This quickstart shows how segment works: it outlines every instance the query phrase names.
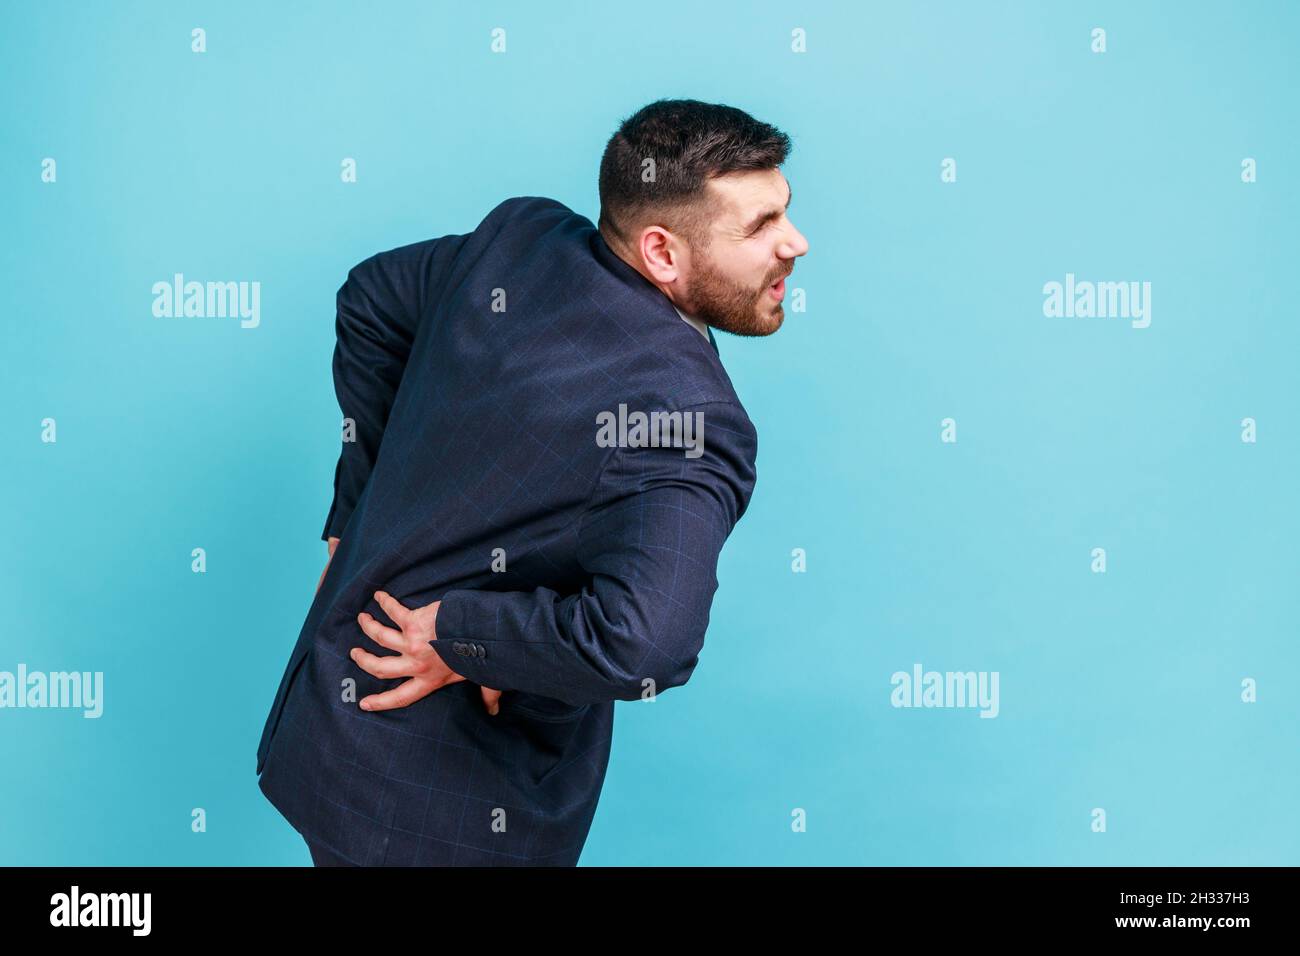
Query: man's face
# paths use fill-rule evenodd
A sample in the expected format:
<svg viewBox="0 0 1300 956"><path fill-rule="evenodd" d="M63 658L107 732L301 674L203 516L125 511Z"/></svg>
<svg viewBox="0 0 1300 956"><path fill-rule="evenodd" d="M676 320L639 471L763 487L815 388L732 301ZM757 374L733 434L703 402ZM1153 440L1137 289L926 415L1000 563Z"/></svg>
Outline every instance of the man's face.
<svg viewBox="0 0 1300 956"><path fill-rule="evenodd" d="M707 188L712 195L716 214L709 226L710 242L707 249L690 248L682 262L680 278L683 284L681 308L712 327L742 336L765 336L777 331L784 319L785 278L793 271L795 258L808 252L808 242L785 215L791 196L790 186L778 169L728 174L709 181Z"/></svg>

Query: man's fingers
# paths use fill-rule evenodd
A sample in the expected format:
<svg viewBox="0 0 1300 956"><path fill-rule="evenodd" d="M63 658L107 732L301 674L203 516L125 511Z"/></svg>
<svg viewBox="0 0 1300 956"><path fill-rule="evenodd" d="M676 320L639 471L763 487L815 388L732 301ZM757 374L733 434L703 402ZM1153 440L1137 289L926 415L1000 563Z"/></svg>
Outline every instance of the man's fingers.
<svg viewBox="0 0 1300 956"><path fill-rule="evenodd" d="M362 612L357 616L358 623L362 630L377 643L386 648L404 652L406 648L406 643L403 634L399 631L384 625L367 612Z"/></svg>
<svg viewBox="0 0 1300 956"><path fill-rule="evenodd" d="M381 711L405 707L421 699L440 687L420 678L411 678L395 688L378 694L367 696L360 701L361 709L369 711Z"/></svg>
<svg viewBox="0 0 1300 956"><path fill-rule="evenodd" d="M502 692L500 691L485 687L481 687L482 699L490 715L497 715L499 708L499 701Z"/></svg>
<svg viewBox="0 0 1300 956"><path fill-rule="evenodd" d="M361 669L374 676L384 678L409 677L418 673L418 663L406 656L378 656L358 647L353 647L349 656Z"/></svg>
<svg viewBox="0 0 1300 956"><path fill-rule="evenodd" d="M406 629L410 613L408 609L385 591L375 591L375 599L387 615L401 628Z"/></svg>

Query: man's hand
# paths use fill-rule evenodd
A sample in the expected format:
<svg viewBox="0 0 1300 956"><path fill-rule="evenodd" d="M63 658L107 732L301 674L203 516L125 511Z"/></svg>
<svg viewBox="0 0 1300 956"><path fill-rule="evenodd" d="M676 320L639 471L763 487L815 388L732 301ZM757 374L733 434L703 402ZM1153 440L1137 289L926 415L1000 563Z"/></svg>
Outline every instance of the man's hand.
<svg viewBox="0 0 1300 956"><path fill-rule="evenodd" d="M359 703L363 710L376 711L408 706L440 688L466 679L449 668L430 644L436 637L436 622L440 601L415 609L408 609L383 590L375 592L375 600L399 629L388 628L364 610L357 617L362 630L379 645L400 652L397 656L377 656L359 647L353 647L349 655L359 667L374 676L383 678L410 677L407 681L390 690L363 698ZM496 715L501 692L481 686L483 701L489 713Z"/></svg>

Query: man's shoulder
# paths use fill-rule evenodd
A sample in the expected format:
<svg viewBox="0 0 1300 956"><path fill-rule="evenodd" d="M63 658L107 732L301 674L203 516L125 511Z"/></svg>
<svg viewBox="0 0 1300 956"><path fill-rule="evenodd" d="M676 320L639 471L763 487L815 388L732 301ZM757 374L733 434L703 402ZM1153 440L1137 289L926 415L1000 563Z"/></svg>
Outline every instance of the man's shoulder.
<svg viewBox="0 0 1300 956"><path fill-rule="evenodd" d="M509 198L499 203L488 212L473 229L462 233L448 233L385 247L359 261L356 265L367 265L377 261L387 262L416 258L440 246L461 245L476 238L490 238L510 223L522 223L569 218L580 220L590 226L590 221L558 201L547 197L531 196L519 196Z"/></svg>
<svg viewBox="0 0 1300 956"><path fill-rule="evenodd" d="M572 213L571 209L554 198L548 197L528 195L522 195L508 198L500 202L489 215L495 214L499 211L508 212L526 211L539 209L556 208Z"/></svg>
<svg viewBox="0 0 1300 956"><path fill-rule="evenodd" d="M515 196L504 200L496 205L484 218L478 228L494 231L511 223L574 217L590 222L564 204L552 198L539 196Z"/></svg>

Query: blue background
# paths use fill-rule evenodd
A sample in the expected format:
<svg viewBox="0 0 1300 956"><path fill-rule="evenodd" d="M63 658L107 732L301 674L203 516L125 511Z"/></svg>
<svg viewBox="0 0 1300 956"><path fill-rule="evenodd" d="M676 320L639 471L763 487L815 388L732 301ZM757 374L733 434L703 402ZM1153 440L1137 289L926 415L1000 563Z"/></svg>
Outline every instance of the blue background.
<svg viewBox="0 0 1300 956"><path fill-rule="evenodd" d="M74 710L0 710L0 864L308 864L306 845L258 792L253 764L260 731L321 571L340 416L330 380L335 293L350 266L378 250L470 228L509 195L550 195L595 220L600 151L620 120L656 97L682 96L735 105L791 134L792 219L811 243L789 283L809 304L766 340L718 336L722 357L760 434L756 496L723 553L711 629L693 679L651 704L618 704L611 766L582 864L1295 864L1299 861L1297 389L1297 6L1289 3L899 4L467 4L32 3L4 10L0 38L5 307L0 426L4 462L0 669L104 671L105 715L89 721ZM153 318L151 285L178 272L199 280L260 280L262 321ZM1044 318L1042 285L1066 276L1152 282L1152 321ZM891 673L928 669L1000 672L1000 714L890 707ZM507 29L507 53L490 53L491 28ZM340 182L342 158L357 159L359 182ZM207 29L207 53L190 52L192 27ZM58 160L57 184L41 183L42 158ZM1258 183L1242 184L1242 158L1258 160ZM58 420L58 443L40 442L44 417ZM1258 443L1240 441L1242 418L1258 421ZM1107 573L1090 572L1092 548L1107 549ZM944 157L958 160L957 183L939 181ZM1258 703L1239 700L1245 677L1259 681ZM807 29L808 53L790 52L794 27ZM191 833L191 808L207 810L207 832ZM207 573L191 572L193 547L207 549ZM1107 810L1107 833L1091 831L1091 808ZM807 573L791 573L794 547L807 549ZM1095 26L1107 29L1107 53L1090 51ZM945 417L957 420L958 442L939 441ZM807 811L807 833L791 832L793 809Z"/></svg>

